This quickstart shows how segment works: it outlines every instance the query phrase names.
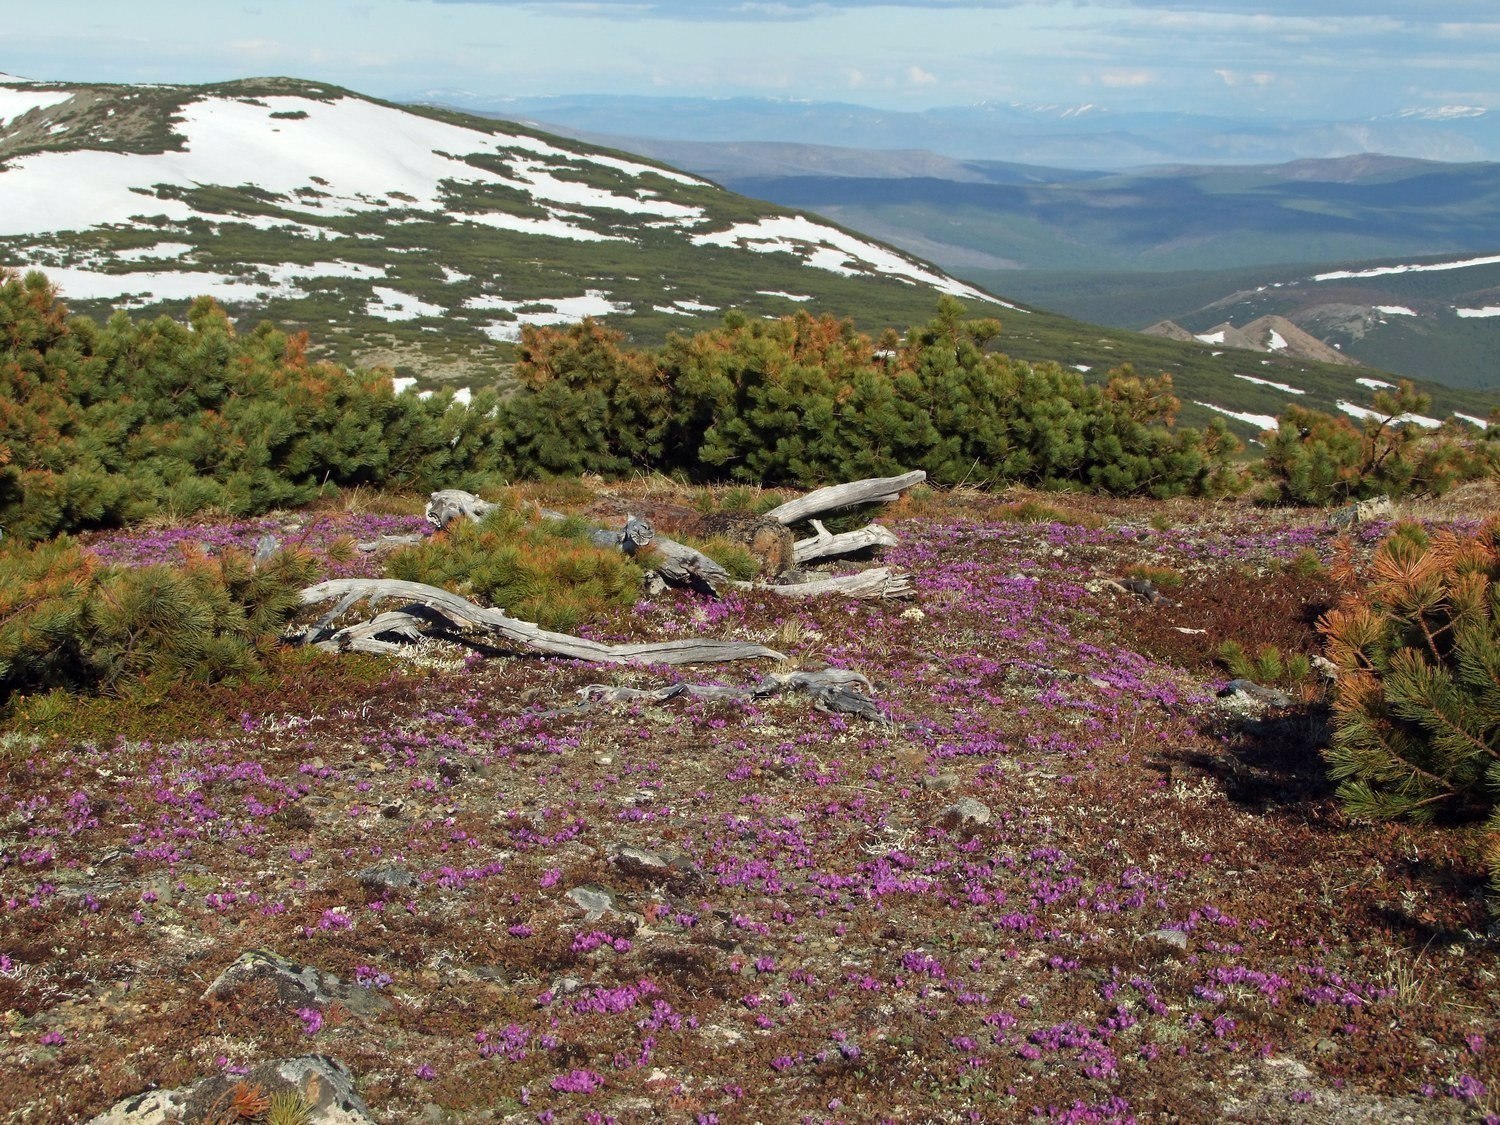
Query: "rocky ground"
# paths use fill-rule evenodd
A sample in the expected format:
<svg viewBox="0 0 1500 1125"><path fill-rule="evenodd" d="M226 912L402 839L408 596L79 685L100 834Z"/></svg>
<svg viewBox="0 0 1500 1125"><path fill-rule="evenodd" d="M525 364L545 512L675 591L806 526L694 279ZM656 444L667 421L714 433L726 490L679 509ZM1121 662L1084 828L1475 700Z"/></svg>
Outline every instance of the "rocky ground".
<svg viewBox="0 0 1500 1125"><path fill-rule="evenodd" d="M1308 556L1331 557L1326 516L1213 505L951 495L908 499L880 516L903 540L886 558L916 575L914 601L876 603L666 594L592 628L602 640L726 636L764 641L804 668L825 664L868 674L886 723L818 711L804 698L574 707L584 686L753 681L766 668L622 669L431 645L404 663L362 656L290 661L266 683L35 711L0 754L0 1113L9 1121L133 1120L462 1122L1249 1121L1481 1121L1500 1113L1497 958L1472 831L1350 824L1340 813L1317 753L1327 734L1320 678L1285 684L1287 706L1218 695L1229 675L1213 656L1223 640L1315 654L1315 619L1337 592ZM307 546L418 529L421 517L334 511L231 526L160 528L94 542L98 553L133 562L171 555L174 538L252 544L268 530ZM600 516L685 501L641 485L590 501ZM1471 489L1427 518L1463 518L1497 506L1494 489ZM1145 565L1163 596L1148 601L1114 582ZM343 551L338 573L374 573L378 554ZM1367 550L1383 527L1364 524L1355 538Z"/></svg>

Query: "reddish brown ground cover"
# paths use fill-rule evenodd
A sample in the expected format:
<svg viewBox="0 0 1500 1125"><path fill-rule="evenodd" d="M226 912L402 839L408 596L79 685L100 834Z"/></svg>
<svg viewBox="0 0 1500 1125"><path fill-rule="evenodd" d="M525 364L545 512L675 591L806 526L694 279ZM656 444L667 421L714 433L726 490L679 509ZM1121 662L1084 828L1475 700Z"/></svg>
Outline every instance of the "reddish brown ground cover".
<svg viewBox="0 0 1500 1125"><path fill-rule="evenodd" d="M871 676L889 725L812 711L804 699L569 710L574 691L594 682L655 686L682 677L749 682L760 669L625 669L433 648L411 663L293 657L264 684L158 699L142 710L103 700L51 713L39 740L9 739L0 802L0 1116L19 1121L83 1120L127 1094L315 1050L343 1061L379 1121L1171 1121L1481 1120L1500 1109L1495 955L1472 831L1349 824L1321 773L1321 689L1309 682L1292 708L1245 716L1217 700L1219 642L1316 652L1313 621L1332 588L1288 567L1300 552L1333 549L1320 516L1220 507L1049 499L1069 522L1020 523L1000 499L951 497L906 502L881 517L904 540L889 558L918 575L915 602L790 604L768 594L663 597L594 627L600 637L739 636ZM205 997L209 984L244 951L263 948L341 978L343 997L296 1007L264 980ZM1138 565L1180 574L1163 607L1099 584ZM962 797L984 805L989 822L962 824L945 811ZM686 502L642 492L599 502L603 508ZM349 531L335 513L308 542Z"/></svg>

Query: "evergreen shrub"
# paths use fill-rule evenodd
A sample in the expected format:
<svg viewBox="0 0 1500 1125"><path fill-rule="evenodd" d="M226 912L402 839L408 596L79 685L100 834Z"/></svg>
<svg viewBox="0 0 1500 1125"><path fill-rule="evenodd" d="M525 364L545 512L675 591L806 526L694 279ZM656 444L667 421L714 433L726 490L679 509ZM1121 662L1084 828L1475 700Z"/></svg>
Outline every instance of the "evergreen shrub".
<svg viewBox="0 0 1500 1125"><path fill-rule="evenodd" d="M8 537L32 541L75 530L122 525L160 511L182 516L208 508L239 516L305 503L329 486L466 487L501 468L494 395L479 395L471 408L455 407L450 396L395 395L388 373L360 371L308 359L306 335L289 336L266 324L238 335L221 308L205 297L191 304L186 325L165 317L138 323L119 312L103 325L69 314L41 273L8 277L0 270L0 523Z"/></svg>
<svg viewBox="0 0 1500 1125"><path fill-rule="evenodd" d="M622 552L595 547L590 541L591 527L577 519L547 520L509 494L481 522L454 520L443 533L392 555L386 569L391 577L441 587L480 604L501 608L513 616L556 630L568 631L612 608L630 606L640 594L642 574L640 567Z"/></svg>
<svg viewBox="0 0 1500 1125"><path fill-rule="evenodd" d="M244 552L228 551L213 557L198 553L188 555L181 566L158 565L130 568L101 564L66 536L38 545L10 544L0 555L0 699L55 688L116 692L140 683L213 682L257 675L300 602L299 591L313 579L316 564L309 554L283 550L257 567Z"/></svg>
<svg viewBox="0 0 1500 1125"><path fill-rule="evenodd" d="M1488 435L1473 440L1445 428L1428 434L1419 425L1402 421L1405 415L1421 415L1432 406L1430 396L1417 392L1413 384L1404 380L1395 392L1381 390L1375 395L1372 414L1359 422L1292 405L1280 419L1256 473L1266 482L1261 497L1265 502L1316 505L1338 504L1379 496L1440 495L1458 482L1493 473L1500 464L1500 443Z"/></svg>
<svg viewBox="0 0 1500 1125"><path fill-rule="evenodd" d="M1330 658L1338 668L1332 744L1325 754L1341 798L1355 818L1469 821L1487 817L1491 843L1487 855L1495 888L1500 886L1500 780L1500 520L1493 519L1471 534L1445 531L1429 534L1414 524L1402 524L1378 547L1368 573L1359 573L1346 562L1335 573L1351 590L1319 623Z"/></svg>

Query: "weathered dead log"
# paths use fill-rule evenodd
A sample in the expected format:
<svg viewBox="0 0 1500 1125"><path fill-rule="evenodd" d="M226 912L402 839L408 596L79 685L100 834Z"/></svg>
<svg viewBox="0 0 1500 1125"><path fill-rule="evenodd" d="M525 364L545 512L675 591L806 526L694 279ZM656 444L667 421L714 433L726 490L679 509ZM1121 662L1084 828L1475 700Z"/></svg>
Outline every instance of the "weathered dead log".
<svg viewBox="0 0 1500 1125"><path fill-rule="evenodd" d="M913 595L914 589L909 575L889 567L879 567L847 575L818 578L803 582L775 584L736 582L732 584L736 589L761 591L793 598L814 597L832 594L868 600L905 598Z"/></svg>
<svg viewBox="0 0 1500 1125"><path fill-rule="evenodd" d="M811 522L816 534L812 537L797 541L794 545L794 561L799 566L816 559L851 553L872 548L897 546L899 540L891 531L876 523L854 531L836 534L830 533L819 520L813 518Z"/></svg>
<svg viewBox="0 0 1500 1125"><path fill-rule="evenodd" d="M778 506L765 514L766 518L788 525L827 512L867 503L886 503L896 501L904 491L927 480L925 471L916 470L896 477L871 478L818 489L797 499Z"/></svg>
<svg viewBox="0 0 1500 1125"><path fill-rule="evenodd" d="M430 585L390 579L343 579L326 581L300 591L302 604L313 605L333 601L346 610L358 600L368 600L372 606L382 601L399 600L408 606L424 606L429 613L414 613L410 607L396 614L383 614L384 626L377 629L381 617L325 637L320 636L330 622L327 617L304 636L304 642L338 650L356 646L365 651L392 651L378 646L380 634L412 635L435 614L447 628L457 632L475 631L529 651L596 662L651 664L678 664L763 658L781 660L782 654L756 643L698 639L645 644L609 645L575 636L548 631L535 624L510 617L501 610L479 606L455 594Z"/></svg>
<svg viewBox="0 0 1500 1125"><path fill-rule="evenodd" d="M770 673L754 684L744 686L679 684L650 690L599 684L590 685L577 691L585 705L613 702L662 702L681 697L710 700L763 698L791 691L804 691L812 696L816 709L843 714L850 714L880 722L888 721L870 698L870 681L860 673L839 669L825 669L816 671L802 671L786 674Z"/></svg>

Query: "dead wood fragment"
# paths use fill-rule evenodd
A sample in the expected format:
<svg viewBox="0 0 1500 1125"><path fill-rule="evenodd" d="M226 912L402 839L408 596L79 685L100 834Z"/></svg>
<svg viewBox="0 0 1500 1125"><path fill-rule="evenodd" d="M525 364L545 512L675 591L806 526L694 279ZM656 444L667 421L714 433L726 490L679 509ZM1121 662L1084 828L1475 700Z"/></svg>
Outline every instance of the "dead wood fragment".
<svg viewBox="0 0 1500 1125"><path fill-rule="evenodd" d="M898 539L892 532L878 524L871 524L858 530L839 534L830 533L820 520L810 520L816 534L812 537L797 541L794 546L795 563L800 566L815 559L850 553L877 547L891 547L897 545Z"/></svg>
<svg viewBox="0 0 1500 1125"><path fill-rule="evenodd" d="M926 480L926 471L917 470L896 477L870 478L819 489L777 507L766 513L766 518L788 525L823 513L866 503L888 503L899 499L902 492Z"/></svg>
<svg viewBox="0 0 1500 1125"><path fill-rule="evenodd" d="M551 655L608 663L675 664L763 658L781 660L782 654L756 643L698 639L634 645L610 645L566 634L550 632L533 623L510 617L501 610L478 606L455 594L427 584L387 579L341 579L322 582L300 592L304 606L333 601L347 609L358 600L368 600L372 606L387 599L405 602L405 609L324 637L320 635L327 628L328 618L308 632L302 641L338 651L356 647L363 651L391 652L389 643L378 640L382 634L412 635L436 616L442 626L456 632L475 631L526 650Z"/></svg>
<svg viewBox="0 0 1500 1125"><path fill-rule="evenodd" d="M860 673L841 669L824 670L768 674L754 684L738 686L680 683L651 690L599 684L588 685L578 691L584 707L613 702L642 702L661 703L677 698L712 700L747 700L767 697L793 691L804 691L812 696L817 710L854 715L882 723L890 722L878 709L869 694L871 687L869 680Z"/></svg>

